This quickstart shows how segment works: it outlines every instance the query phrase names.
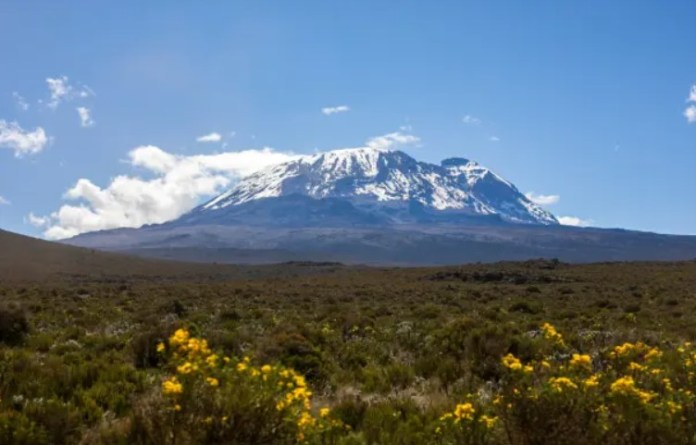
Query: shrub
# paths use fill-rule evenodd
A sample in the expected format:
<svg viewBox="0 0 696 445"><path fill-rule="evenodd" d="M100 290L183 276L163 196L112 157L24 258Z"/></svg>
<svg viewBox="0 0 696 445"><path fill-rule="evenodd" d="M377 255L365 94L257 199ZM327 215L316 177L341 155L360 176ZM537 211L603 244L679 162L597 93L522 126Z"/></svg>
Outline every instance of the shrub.
<svg viewBox="0 0 696 445"><path fill-rule="evenodd" d="M12 346L22 343L29 330L29 325L26 316L22 310L16 307L10 307L9 306L0 308L0 342Z"/></svg>
<svg viewBox="0 0 696 445"><path fill-rule="evenodd" d="M168 346L161 342L157 348L160 353L170 352L169 367L173 373L162 381L161 390L137 409L132 439L137 443L161 443L162 438L172 437L172 444L207 444L230 443L239 445L265 443L281 444L310 443L322 439L326 444L333 443L341 423L332 418L328 409L324 408L314 413L311 401L312 393L307 387L303 376L288 368L268 365L254 366L249 357L238 359L219 355L210 350L206 340L193 337L186 330L180 329L171 336Z"/></svg>

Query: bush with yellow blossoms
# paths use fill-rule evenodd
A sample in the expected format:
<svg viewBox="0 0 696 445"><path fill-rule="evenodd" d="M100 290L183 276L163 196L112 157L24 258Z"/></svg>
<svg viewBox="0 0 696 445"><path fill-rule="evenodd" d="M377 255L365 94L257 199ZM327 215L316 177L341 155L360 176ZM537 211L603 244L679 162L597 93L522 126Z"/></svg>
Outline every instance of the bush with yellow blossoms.
<svg viewBox="0 0 696 445"><path fill-rule="evenodd" d="M554 326L545 323L541 329L542 335L537 337L539 356L525 361L510 353L500 358L505 372L502 379L490 388L464 398L464 402L442 417L438 426L439 442L446 444L503 444L512 445L545 444L573 445L588 444L696 444L696 399L692 389L696 383L696 350L689 342L670 348L661 348L640 343L624 343L591 353L573 350Z"/></svg>
<svg viewBox="0 0 696 445"><path fill-rule="evenodd" d="M341 423L333 418L328 408L316 409L312 404L312 394L303 376L288 368L267 364L260 366L253 364L249 357L238 358L225 356L212 351L205 339L193 337L187 330L179 329L169 339L168 343L158 345L158 351L167 357L171 374L162 380L160 404L149 411L155 418L149 418L145 415L138 416L137 440L147 442L142 436L165 438L172 445L229 443L234 444L259 444L263 443L282 444L313 443L332 444L342 429Z"/></svg>

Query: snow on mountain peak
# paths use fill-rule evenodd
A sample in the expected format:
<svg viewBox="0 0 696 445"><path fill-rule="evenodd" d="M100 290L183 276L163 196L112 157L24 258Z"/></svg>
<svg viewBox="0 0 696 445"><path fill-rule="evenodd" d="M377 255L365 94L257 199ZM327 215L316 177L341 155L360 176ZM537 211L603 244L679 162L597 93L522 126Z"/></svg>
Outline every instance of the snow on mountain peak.
<svg viewBox="0 0 696 445"><path fill-rule="evenodd" d="M263 198L271 198L297 194L317 199L328 198L344 199L361 208L374 208L405 209L414 203L434 212L459 213L473 215L499 215L503 220L522 223L557 224L555 217L527 199L510 183L476 162L461 158L452 158L444 160L438 165L417 161L405 153L391 148L389 143L378 141L366 147L343 149L309 155L261 170L243 179L230 189L192 212L213 212Z"/></svg>

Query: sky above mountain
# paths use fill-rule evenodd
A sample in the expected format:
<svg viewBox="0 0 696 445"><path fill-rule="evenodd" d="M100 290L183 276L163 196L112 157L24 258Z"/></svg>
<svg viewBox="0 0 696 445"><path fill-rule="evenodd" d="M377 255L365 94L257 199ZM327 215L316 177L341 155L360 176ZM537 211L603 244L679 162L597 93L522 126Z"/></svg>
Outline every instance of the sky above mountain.
<svg viewBox="0 0 696 445"><path fill-rule="evenodd" d="M357 0L349 2L299 1L192 2L185 4L122 1L116 3L3 1L0 5L0 41L4 42L0 75L0 228L33 235L107 227L118 217L130 224L173 218L234 184L240 177L299 155L347 147L377 147L403 150L418 160L436 163L451 156L473 159L494 170L567 224L584 224L696 235L696 2L507 1L375 2Z"/></svg>

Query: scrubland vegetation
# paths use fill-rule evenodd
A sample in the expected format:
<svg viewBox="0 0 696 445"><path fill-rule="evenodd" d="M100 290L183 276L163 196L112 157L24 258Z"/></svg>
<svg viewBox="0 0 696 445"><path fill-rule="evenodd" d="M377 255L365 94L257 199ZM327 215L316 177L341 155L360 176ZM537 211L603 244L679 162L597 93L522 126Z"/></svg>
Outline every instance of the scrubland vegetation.
<svg viewBox="0 0 696 445"><path fill-rule="evenodd" d="M299 268L258 279L200 279L172 280L72 277L45 283L0 283L0 444L177 444L313 444L360 445L477 444L510 445L561 444L696 444L696 329L696 263L567 265L549 260L519 263L424 269L358 269L331 267L304 273Z"/></svg>

